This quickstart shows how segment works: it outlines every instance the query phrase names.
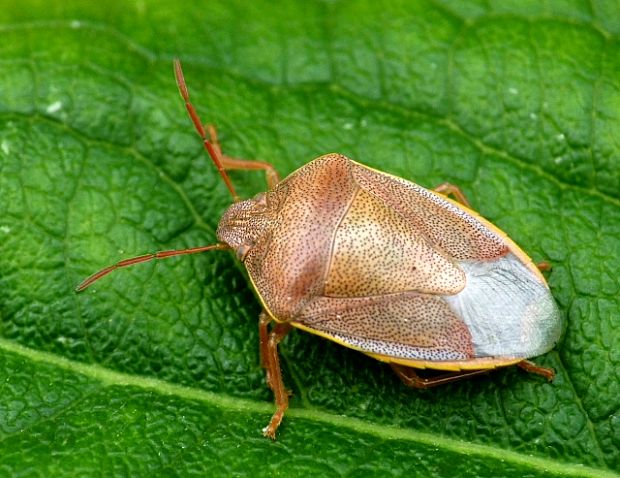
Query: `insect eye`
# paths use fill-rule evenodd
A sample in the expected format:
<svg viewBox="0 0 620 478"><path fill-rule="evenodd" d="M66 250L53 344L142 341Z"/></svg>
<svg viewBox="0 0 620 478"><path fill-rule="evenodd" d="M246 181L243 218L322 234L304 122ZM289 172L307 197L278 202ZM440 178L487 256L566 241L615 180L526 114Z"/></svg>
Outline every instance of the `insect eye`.
<svg viewBox="0 0 620 478"><path fill-rule="evenodd" d="M249 245L245 244L238 247L237 247L236 251L236 255L239 260L243 262L245 258L251 249L252 247Z"/></svg>

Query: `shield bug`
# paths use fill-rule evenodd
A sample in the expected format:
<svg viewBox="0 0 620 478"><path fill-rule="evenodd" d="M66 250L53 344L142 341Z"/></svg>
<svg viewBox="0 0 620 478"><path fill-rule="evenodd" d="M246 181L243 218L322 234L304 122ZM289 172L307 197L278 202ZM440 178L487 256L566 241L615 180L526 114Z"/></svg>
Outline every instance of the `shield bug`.
<svg viewBox="0 0 620 478"><path fill-rule="evenodd" d="M544 278L535 264L506 234L472 210L458 188L446 183L433 190L363 165L338 154L328 154L315 159L280 181L275 169L267 163L235 159L223 155L213 127L204 128L191 102L178 59L173 64L178 87L194 126L234 200L223 215L217 230L218 243L189 249L158 252L121 261L90 276L75 289L79 292L113 270L151 260L218 249L232 249L245 268L263 308L259 321L260 356L268 384L275 396L276 410L263 434L273 439L288 406L289 393L283 384L277 345L294 326L389 363L406 385L425 388L515 364L551 379L554 372L525 360L549 351L559 339L562 328L561 316ZM241 202L227 174L228 169L261 169L266 172L268 191ZM432 369L444 372L428 379L417 376L415 369Z"/></svg>

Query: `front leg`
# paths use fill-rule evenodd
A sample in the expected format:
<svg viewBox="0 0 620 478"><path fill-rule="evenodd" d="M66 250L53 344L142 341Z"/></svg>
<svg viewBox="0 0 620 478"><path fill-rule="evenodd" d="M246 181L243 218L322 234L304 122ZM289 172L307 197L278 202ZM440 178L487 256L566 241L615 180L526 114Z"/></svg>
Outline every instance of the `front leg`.
<svg viewBox="0 0 620 478"><path fill-rule="evenodd" d="M217 131L214 125L209 124L206 127L212 144L216 152L219 156L222 164L226 170L264 170L267 184L269 190L273 189L280 181L279 175L274 167L269 163L256 160L246 160L227 156L222 153L222 149L217 137Z"/></svg>
<svg viewBox="0 0 620 478"><path fill-rule="evenodd" d="M266 381L274 394L276 409L269 423L262 431L265 436L275 440L276 431L278 428L288 407L289 399L289 393L286 389L283 382L277 346L288 333L291 329L291 325L284 323L276 323L270 332L269 325L273 319L264 311L262 311L259 320L259 335L261 364L266 372Z"/></svg>

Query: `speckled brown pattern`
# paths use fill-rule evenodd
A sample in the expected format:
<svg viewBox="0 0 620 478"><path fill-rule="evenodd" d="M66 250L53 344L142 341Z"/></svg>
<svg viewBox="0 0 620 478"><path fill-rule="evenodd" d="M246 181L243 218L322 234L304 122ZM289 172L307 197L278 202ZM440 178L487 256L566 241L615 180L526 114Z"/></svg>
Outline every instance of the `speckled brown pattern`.
<svg viewBox="0 0 620 478"><path fill-rule="evenodd" d="M467 288L466 266L475 274L479 272L469 264L486 264L485 277L494 278L495 264L507 263L519 283L529 280L527 267L518 268L505 258L510 249L502 232L441 196L402 179L373 170L335 153L320 157L297 170L267 193L231 206L220 223L217 236L232 247L243 261L266 310L277 322L287 322L375 356L434 361L470 360L478 355L476 339L500 336L495 329L502 322L501 303L487 304L494 315L487 325L476 322L476 317L463 317L453 309L458 306L463 313L473 310L468 298L485 301ZM509 332L518 335L526 308L513 311ZM529 295L518 299L528 305ZM448 300L464 296L465 302Z"/></svg>
<svg viewBox="0 0 620 478"><path fill-rule="evenodd" d="M411 291L425 292L437 294L455 294L465 287L465 276L462 270L448 257L434 247L415 225L381 200L362 189L358 189L350 206L340 223L334 236L330 267L325 282L324 294L329 296L350 297L360 297Z"/></svg>
<svg viewBox="0 0 620 478"><path fill-rule="evenodd" d="M442 249L456 260L473 259L479 260L496 258L508 253L508 248L501 237L487 228L473 217L440 196L403 179L378 172L353 162L352 171L357 183L363 188L376 196L405 217L438 248Z"/></svg>
<svg viewBox="0 0 620 478"><path fill-rule="evenodd" d="M323 284L329 261L333 235L357 187L351 175L349 162L336 156L327 156L313 161L291 175L279 184L267 197L268 204L277 204L277 210L273 210L276 220L270 232L257 242L246 258L245 265L264 303L275 319L283 321L292 321L306 300L323 294Z"/></svg>
<svg viewBox="0 0 620 478"><path fill-rule="evenodd" d="M308 304L297 319L307 327L335 336L341 341L353 347L370 353L397 357L431 360L464 360L474 357L474 352L470 335L466 326L450 309L440 297L410 292L406 293L365 298L348 299L325 297L318 298Z"/></svg>

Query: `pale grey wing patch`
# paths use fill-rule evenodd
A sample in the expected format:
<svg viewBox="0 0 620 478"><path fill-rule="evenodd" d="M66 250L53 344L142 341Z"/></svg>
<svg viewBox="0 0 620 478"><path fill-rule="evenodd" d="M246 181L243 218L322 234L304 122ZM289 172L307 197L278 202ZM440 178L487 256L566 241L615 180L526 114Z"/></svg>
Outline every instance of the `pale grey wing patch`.
<svg viewBox="0 0 620 478"><path fill-rule="evenodd" d="M314 331L362 352L403 359L436 361L457 360L466 360L473 357L473 349L469 332L466 326L450 309L442 298L426 294L412 293L403 293L390 295L356 298L321 297L311 300L291 323Z"/></svg>
<svg viewBox="0 0 620 478"><path fill-rule="evenodd" d="M460 293L444 298L456 315L466 323L472 337L476 357L514 356L527 358L539 355L551 349L559 340L562 330L562 322L559 310L547 286L539 281L533 273L514 254L510 253L500 259L486 262L476 261L464 261L459 263L466 275L467 285Z"/></svg>

